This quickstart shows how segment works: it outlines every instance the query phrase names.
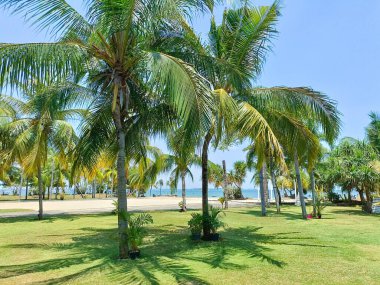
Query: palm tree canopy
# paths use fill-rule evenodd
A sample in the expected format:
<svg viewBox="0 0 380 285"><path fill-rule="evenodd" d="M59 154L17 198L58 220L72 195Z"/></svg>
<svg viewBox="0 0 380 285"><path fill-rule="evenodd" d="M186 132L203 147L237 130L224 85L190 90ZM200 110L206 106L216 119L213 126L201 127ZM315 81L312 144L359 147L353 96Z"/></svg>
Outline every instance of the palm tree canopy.
<svg viewBox="0 0 380 285"><path fill-rule="evenodd" d="M372 111L369 115L371 120L369 125L366 129L366 131L367 137L371 145L380 153L380 116L377 114L373 112Z"/></svg>

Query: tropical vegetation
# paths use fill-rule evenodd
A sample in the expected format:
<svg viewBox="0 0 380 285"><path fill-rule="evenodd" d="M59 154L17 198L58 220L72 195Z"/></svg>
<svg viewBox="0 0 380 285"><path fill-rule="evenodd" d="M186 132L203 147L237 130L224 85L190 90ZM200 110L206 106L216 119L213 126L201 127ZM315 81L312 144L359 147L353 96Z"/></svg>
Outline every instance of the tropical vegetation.
<svg viewBox="0 0 380 285"><path fill-rule="evenodd" d="M270 214L269 181L273 189L277 214L281 215L286 191L300 202L301 218L307 219L307 194L311 192L314 216L320 215L327 199L337 202L342 199L336 196L336 188L340 187L352 203L352 191L358 191L363 210L371 214L373 196L380 192L380 118L374 113L370 114L371 122L367 129L367 137L363 142L348 138L335 145L340 133L341 123L337 103L326 95L309 87L258 86L257 81L277 33L276 25L280 15L280 5L276 0L272 5L256 7L249 0L225 10L220 23L215 20L212 9L220 1L204 0L165 0L161 1L99 0L84 1L85 13L77 11L65 1L0 0L0 8L20 14L40 29L48 31L55 40L47 43L0 43L0 89L5 95L0 95L0 179L9 185L26 186L26 197L37 187L40 210L38 218L43 220L43 199L52 199L55 188L55 198L65 199L65 187L74 188L73 193L83 198L90 189L92 198L97 194L116 195L115 209L118 219L119 259L129 258L130 250L137 252L145 233L144 226L153 222L150 214L130 215L127 205L128 196L142 197L154 187L161 189L164 185L161 175L171 173L167 184L174 194L180 181L182 194L181 211L186 212L186 178L193 178L192 167L200 166L202 173L202 213L193 214L188 224L193 234L203 234L203 240L219 240L218 230L224 226L221 208L209 206L208 188L210 184L223 189L222 207L228 208L228 199L243 199L242 188L249 170L254 170L252 185L260 185L261 216ZM241 145L248 155L246 161L235 161L231 170L208 159L210 148L228 149L232 145ZM196 13L211 13L208 39L199 36L189 23ZM167 142L168 154L151 144L157 137Z"/></svg>

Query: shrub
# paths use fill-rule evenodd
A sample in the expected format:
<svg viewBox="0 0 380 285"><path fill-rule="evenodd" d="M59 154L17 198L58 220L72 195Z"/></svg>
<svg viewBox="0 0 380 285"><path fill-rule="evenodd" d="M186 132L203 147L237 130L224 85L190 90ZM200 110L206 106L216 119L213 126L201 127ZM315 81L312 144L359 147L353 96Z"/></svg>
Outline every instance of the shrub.
<svg viewBox="0 0 380 285"><path fill-rule="evenodd" d="M217 233L218 229L227 225L221 220L220 215L222 212L224 215L223 209L211 206L210 205L209 211L209 215L206 219L206 221L209 225L212 233L214 234Z"/></svg>
<svg viewBox="0 0 380 285"><path fill-rule="evenodd" d="M144 213L133 215L125 212L121 215L123 219L128 221L128 228L126 229L126 233L128 236L128 242L130 247L132 251L138 251L141 244L147 232L144 226L148 224L153 223L153 219L151 215L146 213Z"/></svg>
<svg viewBox="0 0 380 285"><path fill-rule="evenodd" d="M198 234L199 234L202 232L203 224L203 218L202 214L198 213L192 213L191 215L192 217L188 222L189 227L191 232L193 235Z"/></svg>
<svg viewBox="0 0 380 285"><path fill-rule="evenodd" d="M115 208L113 208L115 209L111 211L112 214L117 215L118 213L118 201L116 200L114 200L112 204L113 204Z"/></svg>

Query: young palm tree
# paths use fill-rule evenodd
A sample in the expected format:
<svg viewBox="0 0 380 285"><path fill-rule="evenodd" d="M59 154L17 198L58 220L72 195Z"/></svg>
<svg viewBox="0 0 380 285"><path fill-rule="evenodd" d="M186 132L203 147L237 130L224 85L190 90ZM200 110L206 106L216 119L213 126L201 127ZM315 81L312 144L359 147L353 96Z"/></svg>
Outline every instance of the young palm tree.
<svg viewBox="0 0 380 285"><path fill-rule="evenodd" d="M39 211L38 218L43 220L43 206L42 201L44 193L42 171L47 161L49 147L63 155L72 150L75 133L73 128L68 121L84 114L83 110L78 108L80 104L78 97L86 96L84 90L79 86L69 83L46 86L40 83L32 84L32 89L24 89L22 93L22 99L20 100L10 97L1 97L0 101L5 102L13 113L18 115L9 122L0 127L10 133L12 144L0 150L0 157L5 160L12 162L16 160L21 163L27 175L36 175L38 180L39 198Z"/></svg>
<svg viewBox="0 0 380 285"><path fill-rule="evenodd" d="M167 30L186 22L186 18L195 9L204 11L213 7L213 0L196 1L192 0L179 1L175 0L153 0L141 1L119 0L85 0L85 17L64 1L14 0L0 0L0 8L8 8L14 12L20 13L40 28L45 29L58 36L58 41L53 43L23 44L0 44L0 86L13 85L16 81L28 87L30 77L38 75L42 81L47 78L66 78L68 74L79 75L85 74L87 78L107 100L103 102L109 111L115 130L114 134L117 139L118 203L119 213L127 212L126 191L126 159L125 154L128 140L134 140L126 137L126 131L129 127L128 120L134 113L134 108L144 99L158 100L167 102L178 116L182 118L190 131L205 128L211 120L208 111L211 104L211 96L205 80L194 71L192 67L176 57L169 54L159 45ZM127 222L120 217L118 221L120 258L126 258L128 249L126 232Z"/></svg>

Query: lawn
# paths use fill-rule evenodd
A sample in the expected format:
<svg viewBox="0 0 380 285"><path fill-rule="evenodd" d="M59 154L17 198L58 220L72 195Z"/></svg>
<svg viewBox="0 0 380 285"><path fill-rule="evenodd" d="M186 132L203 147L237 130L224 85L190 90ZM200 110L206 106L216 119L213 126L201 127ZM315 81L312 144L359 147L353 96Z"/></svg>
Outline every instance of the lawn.
<svg viewBox="0 0 380 285"><path fill-rule="evenodd" d="M370 216L362 214L358 208L328 207L323 220L299 220L298 208L287 206L279 216L270 209L268 217L259 217L259 208L239 209L227 210L225 220L228 226L222 233L224 240L220 242L205 242L195 243L189 240L186 224L191 214L171 211L152 213L155 223L149 227L149 234L142 249L143 257L136 261L117 261L116 230L116 217L111 215L62 216L49 218L43 221L37 221L30 218L18 218L0 219L0 284L32 283L37 284L216 284L379 284L380 276L380 216Z"/></svg>

